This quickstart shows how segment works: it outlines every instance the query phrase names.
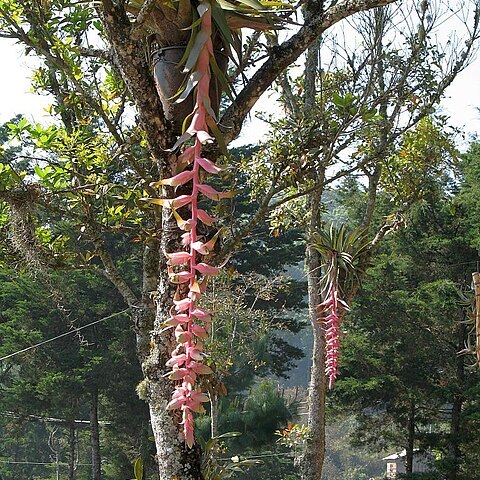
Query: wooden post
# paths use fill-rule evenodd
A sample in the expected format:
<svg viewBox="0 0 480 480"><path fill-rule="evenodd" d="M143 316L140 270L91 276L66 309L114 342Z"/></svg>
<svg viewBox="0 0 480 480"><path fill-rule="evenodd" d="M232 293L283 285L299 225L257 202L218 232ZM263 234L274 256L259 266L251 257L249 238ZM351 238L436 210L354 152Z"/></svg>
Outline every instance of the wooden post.
<svg viewBox="0 0 480 480"><path fill-rule="evenodd" d="M477 271L472 274L475 293L475 321L476 343L476 350L477 362L480 366L480 275Z"/></svg>

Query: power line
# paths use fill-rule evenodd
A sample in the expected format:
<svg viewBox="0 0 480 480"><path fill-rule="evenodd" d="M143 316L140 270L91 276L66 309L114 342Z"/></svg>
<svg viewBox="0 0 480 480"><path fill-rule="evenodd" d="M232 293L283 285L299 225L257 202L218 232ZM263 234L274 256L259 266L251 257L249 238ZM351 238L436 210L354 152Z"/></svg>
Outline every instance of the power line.
<svg viewBox="0 0 480 480"><path fill-rule="evenodd" d="M115 313L85 325L74 329L69 331L47 340L41 342L10 354L1 358L0 357L0 362L17 355L39 347L59 339L78 332L79 331L114 317L119 316L125 313L131 309L127 308L122 311Z"/></svg>
<svg viewBox="0 0 480 480"><path fill-rule="evenodd" d="M0 463L11 464L33 465L49 465L56 466L57 464L57 463L53 462L38 462L22 461L18 461L0 460ZM76 463L77 466L90 466L93 464L83 463ZM69 465L68 463L62 462L58 462L58 464L59 465Z"/></svg>
<svg viewBox="0 0 480 480"><path fill-rule="evenodd" d="M35 421L39 421L48 423L52 423L68 425L71 423L70 421L63 419L51 417L44 417L42 416L29 414L25 415L16 414L15 412L7 412L2 413L6 416L12 417L18 419L25 419ZM90 420L80 420L76 419L72 421L75 425L86 426L90 426ZM106 421L99 421L99 426L110 426L112 422Z"/></svg>
<svg viewBox="0 0 480 480"><path fill-rule="evenodd" d="M293 458L295 454L291 453L275 453L271 454L263 454L252 456L245 457L239 456L238 461L239 462L245 460L250 460L263 458L270 457L277 457L284 456ZM220 458L217 460L224 461L231 461L233 460L231 459L236 457L232 457L228 458ZM233 463L238 463L234 461Z"/></svg>

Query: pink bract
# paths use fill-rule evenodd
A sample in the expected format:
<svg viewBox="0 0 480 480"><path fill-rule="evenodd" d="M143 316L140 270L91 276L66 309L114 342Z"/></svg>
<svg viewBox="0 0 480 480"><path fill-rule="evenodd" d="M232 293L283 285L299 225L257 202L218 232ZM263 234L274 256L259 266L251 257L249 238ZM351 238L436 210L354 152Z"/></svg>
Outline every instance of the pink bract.
<svg viewBox="0 0 480 480"><path fill-rule="evenodd" d="M216 220L198 206L199 193L214 200L231 197L232 192L220 192L200 181L206 173L217 174L222 170L214 162L202 157L202 145L214 140L209 131L208 123L214 120L210 104L209 91L211 75L210 70L210 58L213 54L212 36L211 7L208 0L202 0L197 8L201 19L201 30L197 37L204 43L191 73L198 81L196 88L196 102L191 122L186 131L191 136L195 136L195 143L179 155L177 165L177 176L158 182L163 185L180 186L192 181L191 195L182 195L172 200L161 200L162 204L173 208L178 227L186 231L182 236L182 245L186 250L167 254L170 280L174 283L188 283L188 288L182 299L177 292L171 312L171 318L165 323L168 328L173 327L177 345L166 365L172 368L168 378L177 382L171 401L167 408L171 410L181 410L182 414L183 436L186 444L190 449L194 443L194 413L204 412L202 404L208 401L208 396L202 392L196 383L198 375L209 375L213 373L212 369L204 363L206 357L200 339L207 338L212 313L196 305L200 297L205 290L207 277L218 273L219 268L198 260L198 256L208 255L213 248L217 235L206 243L198 239L197 226L199 221L208 226L212 225ZM189 204L190 218L185 220L175 210ZM191 166L191 170L183 170Z"/></svg>

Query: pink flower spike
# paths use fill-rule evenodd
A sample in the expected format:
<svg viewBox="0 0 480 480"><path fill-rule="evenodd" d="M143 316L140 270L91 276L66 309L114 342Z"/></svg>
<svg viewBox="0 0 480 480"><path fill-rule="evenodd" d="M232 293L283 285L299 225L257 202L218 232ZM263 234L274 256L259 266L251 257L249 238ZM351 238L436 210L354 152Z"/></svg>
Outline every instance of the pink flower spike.
<svg viewBox="0 0 480 480"><path fill-rule="evenodd" d="M195 269L199 272L204 275L216 275L218 274L220 269L217 267L211 266L207 264L203 263L197 263L199 264L195 265Z"/></svg>
<svg viewBox="0 0 480 480"><path fill-rule="evenodd" d="M192 199L191 195L182 195L178 197L177 197L172 200L171 201L171 207L176 208L180 208L190 203L191 203Z"/></svg>
<svg viewBox="0 0 480 480"><path fill-rule="evenodd" d="M189 356L194 360L201 361L203 360L205 356L199 349L192 347L188 347L187 350L187 356Z"/></svg>
<svg viewBox="0 0 480 480"><path fill-rule="evenodd" d="M188 376L189 370L186 368L174 368L170 374L169 378L172 380L178 380L183 379L187 374Z"/></svg>
<svg viewBox="0 0 480 480"><path fill-rule="evenodd" d="M190 307L191 303L191 299L189 298L183 298L185 299L177 300L173 300L173 302L177 311L178 312L182 312L186 310Z"/></svg>
<svg viewBox="0 0 480 480"><path fill-rule="evenodd" d="M166 255L168 259L168 265L173 266L177 266L183 264L187 262L191 259L191 255L187 252L176 252L172 253L167 253Z"/></svg>
<svg viewBox="0 0 480 480"><path fill-rule="evenodd" d="M208 72L204 72L201 78L199 80L198 85L197 106L199 102L199 100L203 100L203 97L208 95L209 90L210 78ZM202 59L204 63L203 64L208 67L209 64L209 60L208 55L203 55Z"/></svg>
<svg viewBox="0 0 480 480"><path fill-rule="evenodd" d="M209 402L209 398L207 394L202 392L199 390L192 390L190 394L192 398L196 401L203 403Z"/></svg>
<svg viewBox="0 0 480 480"><path fill-rule="evenodd" d="M194 444L194 423L193 416L190 412L184 411L183 423L184 429L183 427L183 432L185 440L186 445L190 448L192 448Z"/></svg>
<svg viewBox="0 0 480 480"><path fill-rule="evenodd" d="M211 312L205 309L201 308L195 308L191 313L200 320L205 321L210 321L212 316Z"/></svg>
<svg viewBox="0 0 480 480"><path fill-rule="evenodd" d="M179 355L173 356L166 362L166 366L171 367L173 367L175 365L179 366L183 365L186 361L187 359L187 355L185 354L181 354Z"/></svg>
<svg viewBox="0 0 480 480"><path fill-rule="evenodd" d="M208 366L202 363L193 362L190 364L190 368L196 373L200 375L208 375L213 373L213 370Z"/></svg>
<svg viewBox="0 0 480 480"><path fill-rule="evenodd" d="M203 130L199 130L198 132L197 130L197 139L202 143L200 144L212 143L214 140L214 138L210 136L210 135L207 131Z"/></svg>
<svg viewBox="0 0 480 480"><path fill-rule="evenodd" d="M189 133L192 135L196 133L198 134L198 132L204 130L206 124L205 117L205 110L203 109L198 108L192 119L191 123L187 131Z"/></svg>
<svg viewBox="0 0 480 480"><path fill-rule="evenodd" d="M209 252L208 248L206 246L203 242L199 241L198 241L191 244L192 248L202 255L207 255Z"/></svg>
<svg viewBox="0 0 480 480"><path fill-rule="evenodd" d="M211 199L217 201L224 198L230 198L235 194L231 191L227 192L220 192L215 189L209 185L204 184L200 184L199 186L198 184L198 189L206 196Z"/></svg>
<svg viewBox="0 0 480 480"><path fill-rule="evenodd" d="M168 321L167 319L166 325L172 326L176 326L182 324L183 324L189 321L189 316L185 314L182 314L178 315L173 315Z"/></svg>
<svg viewBox="0 0 480 480"><path fill-rule="evenodd" d="M182 272L174 273L176 272L169 273L169 281L175 284L180 284L188 282L193 276L189 271L180 271Z"/></svg>
<svg viewBox="0 0 480 480"><path fill-rule="evenodd" d="M178 325L175 330L175 337L177 342L179 343L183 343L190 342L192 337L192 333L184 330L181 325Z"/></svg>
<svg viewBox="0 0 480 480"><path fill-rule="evenodd" d="M155 186L159 185L178 186L183 185L189 181L192 180L194 173L193 171L184 171L172 177L162 180L158 182L155 182Z"/></svg>
<svg viewBox="0 0 480 480"><path fill-rule="evenodd" d="M213 224L216 220L216 218L211 216L206 212L202 209L198 209L197 212L197 216L200 221L206 225L209 226L213 225Z"/></svg>
<svg viewBox="0 0 480 480"><path fill-rule="evenodd" d="M185 376L184 381L187 384L193 385L196 382L197 376L195 372L191 370L189 370L189 373Z"/></svg>
<svg viewBox="0 0 480 480"><path fill-rule="evenodd" d="M190 245L191 241L191 236L190 232L185 232L187 233L182 234L182 244L183 246L187 246Z"/></svg>
<svg viewBox="0 0 480 480"><path fill-rule="evenodd" d="M203 169L209 173L216 174L217 174L223 170L223 169L217 166L211 161L207 159L202 157L198 157L196 160Z"/></svg>
<svg viewBox="0 0 480 480"><path fill-rule="evenodd" d="M192 219L184 220L178 213L174 208L173 210L173 214L176 220L177 224L178 227L182 230L187 232L191 230L196 226L196 222Z"/></svg>
<svg viewBox="0 0 480 480"><path fill-rule="evenodd" d="M175 398L171 400L167 406L167 410L172 410L177 409L183 406L186 399L181 397L177 398Z"/></svg>
<svg viewBox="0 0 480 480"><path fill-rule="evenodd" d="M205 328L199 325L195 324L194 323L191 327L191 330L194 335L199 338L206 338L208 337L208 333Z"/></svg>
<svg viewBox="0 0 480 480"><path fill-rule="evenodd" d="M178 157L178 161L177 162L180 166L184 168L188 165L192 163L194 159L195 148L196 147L193 146L186 148L184 152Z"/></svg>

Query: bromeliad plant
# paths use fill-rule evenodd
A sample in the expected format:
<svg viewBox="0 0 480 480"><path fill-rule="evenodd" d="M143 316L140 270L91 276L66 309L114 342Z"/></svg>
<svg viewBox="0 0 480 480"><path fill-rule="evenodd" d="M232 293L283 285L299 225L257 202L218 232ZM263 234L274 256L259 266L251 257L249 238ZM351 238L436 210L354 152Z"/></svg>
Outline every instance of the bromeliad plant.
<svg viewBox="0 0 480 480"><path fill-rule="evenodd" d="M179 135L184 133L189 121L193 103L192 93L199 80L195 66L206 39L206 32L198 8L202 2L198 0L135 0L128 3L128 11L134 15L133 32L145 38L148 46L149 56L158 94L162 104L165 116L171 123L175 134ZM210 36L215 54L210 56L210 65L214 78L210 90L209 106L212 111L218 111L222 89L234 100L226 74L228 59L235 63L237 72L242 72L242 43L241 28L245 27L259 31L282 27L286 20L278 15L279 9L287 7L287 12L294 11L288 6L277 0L209 0L212 29ZM220 142L222 137L218 133L215 125L211 123L210 128Z"/></svg>
<svg viewBox="0 0 480 480"><path fill-rule="evenodd" d="M170 318L167 322L167 326L175 328L175 337L178 344L166 366L172 367L169 379L181 382L176 386L172 401L168 405L168 409L180 409L182 413L183 434L186 444L191 448L194 443L194 421L193 414L204 411L202 404L208 401L208 396L199 389L197 381L198 376L214 373L203 361L205 357L201 340L207 337L212 313L198 306L198 301L205 288L208 277L218 273L218 268L201 261L201 257L209 254L213 249L217 236L204 244L198 237L199 221L210 226L216 220L198 206L199 196L203 195L213 200L231 197L233 192L219 192L202 181L207 173L217 174L222 170L212 162L202 156L202 146L214 139L210 136L208 124L216 120L209 104L210 68L210 60L213 55L211 4L205 0L200 3L198 8L204 40L194 66L194 72L198 82L196 86L196 102L192 119L185 136L181 137L174 148L178 148L188 138L195 136L194 146L188 146L178 158L178 172L174 177L160 181L159 185L179 186L191 182L191 193L171 199L161 199L155 202L172 209L180 229L184 231L181 241L186 250L167 254L170 280L177 285L188 284L187 295L181 299L180 292L185 290L178 288ZM190 205L191 217L185 221L175 209Z"/></svg>
<svg viewBox="0 0 480 480"><path fill-rule="evenodd" d="M219 268L202 261L213 249L219 233L206 243L201 241L198 232L201 223L211 226L216 220L198 205L202 196L215 201L233 196L233 192L221 192L203 182L207 174L217 174L222 170L214 162L202 156L203 145L214 141L211 132L217 137L217 142L222 143L216 123L216 116L210 102L210 86L212 75L216 69L213 37L216 32L212 20L217 4L214 0L201 0L196 9L198 16L190 28L198 29L191 46L187 47L184 65L187 82L177 101L185 101L190 92L194 91L195 104L193 112L184 120L185 130L171 150L184 148L177 160L177 171L173 177L154 183L155 187L169 186L178 187L191 182L191 193L178 196L172 199L162 198L152 198L146 199L151 203L171 208L179 228L184 232L181 237L183 250L167 254L169 280L178 286L170 316L165 328L174 328L177 345L166 365L172 369L168 377L178 383L168 408L172 410L179 409L182 413L183 436L189 449L194 445L194 413L205 412L202 404L210 400L199 386L199 376L213 373L212 369L204 363L205 357L202 340L207 338L213 313L199 306L199 300L205 289L209 277L218 273ZM190 218L184 219L177 210L185 207L189 208ZM239 3L261 5L256 0ZM186 145L193 138L193 145Z"/></svg>
<svg viewBox="0 0 480 480"><path fill-rule="evenodd" d="M358 266L356 262L361 253L365 251L369 246L363 229L348 231L345 225L336 226L332 223L329 228L321 231L312 239L312 246L321 255L323 274L321 281L321 287L322 303L318 306L325 336L326 352L326 361L325 372L328 378L329 388L332 389L338 373L339 341L341 333L340 329L343 317L350 310L345 298L345 293L348 289L349 281L358 275Z"/></svg>

